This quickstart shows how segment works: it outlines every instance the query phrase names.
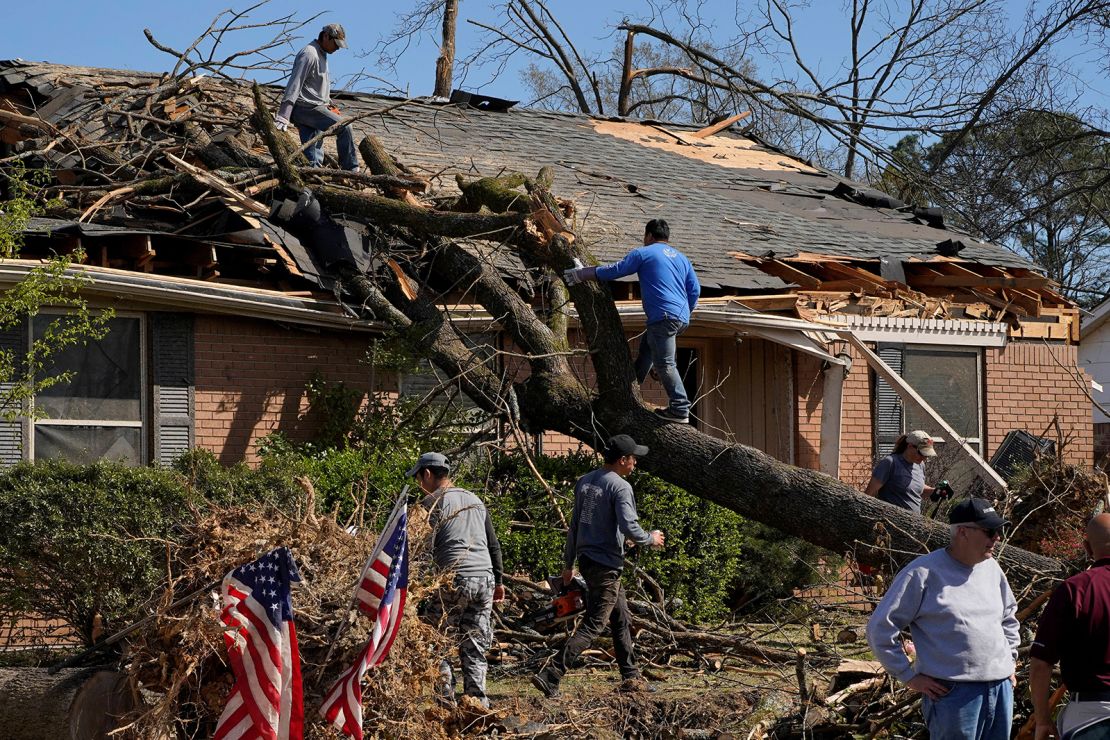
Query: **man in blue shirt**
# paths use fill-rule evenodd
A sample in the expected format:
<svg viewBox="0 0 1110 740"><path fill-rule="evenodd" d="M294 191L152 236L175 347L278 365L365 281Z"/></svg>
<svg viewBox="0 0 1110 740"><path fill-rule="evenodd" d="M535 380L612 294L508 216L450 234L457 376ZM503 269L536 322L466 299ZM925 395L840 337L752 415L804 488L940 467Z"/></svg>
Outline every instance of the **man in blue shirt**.
<svg viewBox="0 0 1110 740"><path fill-rule="evenodd" d="M691 312L696 305L700 292L700 285L689 259L668 243L670 235L668 223L662 219L653 219L646 224L643 247L633 250L617 263L595 267L572 268L564 272L564 279L569 287L585 280L615 280L636 273L639 279L643 308L647 317L647 326L642 338L635 366L638 381L642 384L654 365L668 395L669 407L655 411L665 420L687 424L691 405L676 365L676 338L689 324Z"/></svg>

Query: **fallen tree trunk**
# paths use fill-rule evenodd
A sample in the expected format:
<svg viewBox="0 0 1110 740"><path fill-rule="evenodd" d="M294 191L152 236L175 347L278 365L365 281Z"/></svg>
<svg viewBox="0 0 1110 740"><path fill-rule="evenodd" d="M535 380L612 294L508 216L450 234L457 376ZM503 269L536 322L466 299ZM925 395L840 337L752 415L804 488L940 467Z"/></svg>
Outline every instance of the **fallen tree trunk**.
<svg viewBox="0 0 1110 740"><path fill-rule="evenodd" d="M121 673L97 669L68 669L51 676L45 668L0 668L0 734L7 740L108 740L110 733L122 725L125 717L140 704L131 692L127 676Z"/></svg>
<svg viewBox="0 0 1110 740"><path fill-rule="evenodd" d="M366 277L348 275L344 284L379 316L396 326L413 346L454 379L481 408L531 432L559 431L597 448L612 434L627 433L652 449L641 464L644 469L688 491L745 516L838 553L852 551L861 562L898 567L918 554L947 545L948 533L944 525L871 498L829 476L783 463L758 450L712 437L688 426L667 423L650 411L639 394L625 332L607 283L583 282L568 289L588 344L597 390L585 389L566 361L568 349L493 266L468 255L448 238L494 239L515 250L527 264L559 274L579 259L588 264L597 263L569 229L543 178L501 177L495 187L467 189L466 200L477 200L487 192L495 203L468 202L474 213L439 212L405 203L398 199L325 187L316 191L325 208L415 231L413 241L423 241L425 251L412 274L399 269L378 279L395 281L395 289L381 289ZM525 380L511 384L490 368L450 325L449 305L445 292L464 285L527 355L531 372ZM1034 584L1062 575L1060 562L1008 546L998 557L1019 596L1044 589ZM263 133L285 185L298 190L304 184L279 145L262 111ZM504 203L506 186L518 182L527 184L532 213L498 212L492 206ZM392 175L399 166L371 141L361 147L375 172Z"/></svg>

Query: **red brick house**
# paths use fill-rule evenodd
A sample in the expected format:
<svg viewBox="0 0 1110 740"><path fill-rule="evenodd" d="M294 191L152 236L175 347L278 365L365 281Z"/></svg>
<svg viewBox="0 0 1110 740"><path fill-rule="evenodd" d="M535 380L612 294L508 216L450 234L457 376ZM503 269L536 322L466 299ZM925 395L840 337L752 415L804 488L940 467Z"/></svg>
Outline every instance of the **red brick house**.
<svg viewBox="0 0 1110 740"><path fill-rule="evenodd" d="M458 174L466 178L551 167L555 193L576 203L572 226L599 261L615 260L638 243L646 220L661 217L670 221L674 243L692 259L703 285L703 300L680 344L680 365L699 395L694 413L702 430L763 449L780 459L858 482L867 476L871 462L906 428L941 429L937 416L976 454L989 459L1007 432L1019 428L1040 435L1056 420L1068 438L1066 455L1079 463L1092 460L1091 408L1076 378L1079 312L1035 268L1001 247L982 243L947 227L940 212L917 210L769 147L735 128L709 129L647 121L606 120L529 110L484 111L430 100L409 103L356 94L341 99L345 114L358 116L355 135L374 134L402 164L449 192ZM122 420L51 415L49 422L18 421L0 429L4 460L39 456L38 451L126 449L134 462L164 461L191 445L211 449L227 461L253 457L255 440L269 431L310 434L304 385L315 372L363 390L403 391L418 378L383 379L362 359L378 326L349 318L308 256L267 225L192 238L125 223L113 226L53 223L29 236L30 253L75 238L85 245L97 278L95 297L131 320L130 392ZM60 128L102 100L95 90L154 82L154 75L7 61L0 64L0 101ZM613 285L631 339L643 325L635 281ZM460 321L498 347L506 343L493 319L460 307ZM578 445L548 434L542 444L549 453ZM502 254L500 266L533 280L511 254ZM0 137L11 152L20 147L20 135L9 126ZM218 82L203 82L196 95L230 94ZM14 280L25 265L4 263L0 280ZM645 395L658 398L662 390L649 382ZM936 413L914 406L920 396ZM6 337L7 347L25 339Z"/></svg>

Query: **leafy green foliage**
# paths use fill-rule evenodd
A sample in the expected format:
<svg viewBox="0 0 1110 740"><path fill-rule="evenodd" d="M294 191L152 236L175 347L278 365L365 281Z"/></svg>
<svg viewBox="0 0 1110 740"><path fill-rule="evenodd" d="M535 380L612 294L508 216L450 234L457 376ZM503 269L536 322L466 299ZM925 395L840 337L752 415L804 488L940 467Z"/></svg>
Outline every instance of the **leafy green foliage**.
<svg viewBox="0 0 1110 740"><path fill-rule="evenodd" d="M79 249L68 255L56 255L41 266L30 270L21 281L0 294L0 332L21 328L27 320L45 307L62 308L66 313L52 321L44 332L34 338L26 354L0 350L0 418L10 419L28 411L27 403L38 392L53 385L71 381L73 373L51 373L51 360L62 350L72 345L102 338L108 332L108 322L114 315L114 310L93 311L80 292L92 282L91 278L67 272L71 266L82 261L84 256ZM0 258L18 258L27 224L43 210L33 199L34 185L41 175L14 168L6 173L7 198L0 206ZM31 415L40 415L35 408Z"/></svg>
<svg viewBox="0 0 1110 740"><path fill-rule="evenodd" d="M21 464L0 473L0 527L6 535L0 539L0 612L9 615L32 613L65 620L89 641L97 615L108 629L118 628L131 619L165 575L166 544L197 501L179 475L165 469L129 467L113 463L77 466L57 461Z"/></svg>
<svg viewBox="0 0 1110 740"><path fill-rule="evenodd" d="M269 435L261 441L262 470L270 467L293 470L313 481L319 505L329 511L336 511L341 519L365 523L367 514L384 507L388 510L404 482L404 473L423 451L455 449L461 444L472 424L472 412L456 404L431 403L423 399L374 396L363 402L363 396L339 383L329 383L317 376L307 385L311 412L323 421L317 437L307 444L296 445L280 434Z"/></svg>

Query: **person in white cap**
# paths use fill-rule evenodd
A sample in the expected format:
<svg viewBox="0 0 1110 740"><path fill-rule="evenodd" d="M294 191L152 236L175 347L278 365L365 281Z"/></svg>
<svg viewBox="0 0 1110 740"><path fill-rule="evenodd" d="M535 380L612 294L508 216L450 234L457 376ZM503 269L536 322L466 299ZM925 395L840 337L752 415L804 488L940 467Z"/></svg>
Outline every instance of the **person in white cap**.
<svg viewBox="0 0 1110 740"><path fill-rule="evenodd" d="M892 453L879 461L865 490L866 495L875 496L885 502L916 513L921 513L923 495L931 495L936 488L925 484L924 460L936 456L934 444L937 440L924 431L916 430L899 437Z"/></svg>
<svg viewBox="0 0 1110 740"><path fill-rule="evenodd" d="M304 47L297 55L274 122L279 130L285 130L291 122L297 127L303 145L342 119L340 112L331 102L327 56L342 48L347 48L345 31L339 23L324 25L316 40ZM338 153L341 167L346 170L357 170L359 166L353 133L349 125L344 125L336 133ZM313 166L323 166L322 138L304 153Z"/></svg>

